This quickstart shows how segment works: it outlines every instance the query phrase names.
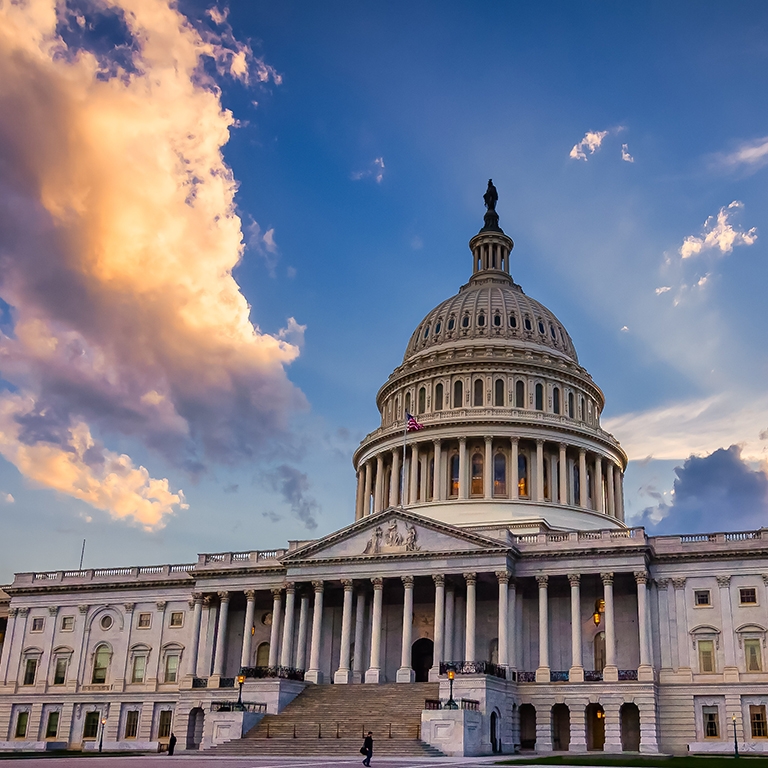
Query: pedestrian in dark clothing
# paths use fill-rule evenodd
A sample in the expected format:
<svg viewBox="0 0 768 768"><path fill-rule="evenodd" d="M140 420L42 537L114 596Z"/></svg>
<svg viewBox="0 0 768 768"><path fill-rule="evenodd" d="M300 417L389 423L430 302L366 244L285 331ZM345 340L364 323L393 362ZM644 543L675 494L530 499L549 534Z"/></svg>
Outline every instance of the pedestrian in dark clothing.
<svg viewBox="0 0 768 768"><path fill-rule="evenodd" d="M369 731L364 741L363 747L360 751L365 755L365 759L363 761L363 765L368 767L372 763L370 763L373 752L373 740L371 731Z"/></svg>
<svg viewBox="0 0 768 768"><path fill-rule="evenodd" d="M177 742L177 738L174 733L171 733L168 745L168 754L173 756L175 747Z"/></svg>

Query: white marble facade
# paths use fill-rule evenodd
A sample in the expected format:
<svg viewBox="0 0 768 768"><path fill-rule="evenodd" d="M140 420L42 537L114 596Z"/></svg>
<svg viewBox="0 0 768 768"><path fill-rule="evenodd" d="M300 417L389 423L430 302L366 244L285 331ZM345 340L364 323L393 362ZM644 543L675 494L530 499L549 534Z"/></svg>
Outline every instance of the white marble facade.
<svg viewBox="0 0 768 768"><path fill-rule="evenodd" d="M553 313L525 295L508 274L512 241L499 229L494 210L488 211L483 229L471 241L473 276L460 292L428 314L409 342L406 357L377 395L382 424L362 442L353 459L358 481L354 523L317 541L292 542L280 550L203 554L188 564L18 574L0 597L0 749L80 748L147 749L176 733L181 747L202 748L218 702L235 700L234 677L247 667L246 696L276 713L307 684L355 685L439 680L442 700L449 689L438 662L458 662L454 696L479 702L472 710L425 710L421 737L451 754L478 754L496 749L729 752L735 736L742 751L768 752L766 641L768 629L768 531L653 537L624 523L622 486L626 457L617 441L599 427L604 397L577 359L573 343ZM404 436L405 410L413 413L424 428Z"/></svg>

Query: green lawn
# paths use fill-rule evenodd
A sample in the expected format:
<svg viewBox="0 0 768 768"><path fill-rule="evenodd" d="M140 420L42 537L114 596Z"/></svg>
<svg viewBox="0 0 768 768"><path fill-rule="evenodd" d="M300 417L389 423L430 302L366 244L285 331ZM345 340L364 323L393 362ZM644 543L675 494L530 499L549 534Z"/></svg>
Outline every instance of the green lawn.
<svg viewBox="0 0 768 768"><path fill-rule="evenodd" d="M603 754L585 755L581 754L570 757L561 755L548 757L517 757L513 759L502 761L498 764L507 765L523 764L530 765L615 766L620 768L626 766L638 766L652 768L734 768L734 758L730 756L716 756L646 757L641 755L631 756L608 756ZM768 768L768 757L741 756L738 761L748 763L748 768Z"/></svg>

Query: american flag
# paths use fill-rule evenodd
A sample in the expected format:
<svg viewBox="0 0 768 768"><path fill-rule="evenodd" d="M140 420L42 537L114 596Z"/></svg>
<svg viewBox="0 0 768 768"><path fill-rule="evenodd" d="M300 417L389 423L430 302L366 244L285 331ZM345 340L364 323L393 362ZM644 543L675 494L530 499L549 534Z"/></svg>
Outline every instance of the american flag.
<svg viewBox="0 0 768 768"><path fill-rule="evenodd" d="M412 414L406 412L406 431L409 432L420 430L424 428L424 425L420 423L416 420Z"/></svg>

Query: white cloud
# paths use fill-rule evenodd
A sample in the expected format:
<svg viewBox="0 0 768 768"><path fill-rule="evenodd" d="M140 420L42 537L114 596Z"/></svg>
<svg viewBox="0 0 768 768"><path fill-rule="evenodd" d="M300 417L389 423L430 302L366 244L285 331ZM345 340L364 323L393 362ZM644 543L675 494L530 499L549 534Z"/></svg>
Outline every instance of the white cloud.
<svg viewBox="0 0 768 768"><path fill-rule="evenodd" d="M11 493L0 492L0 498L4 503L11 504L15 502L15 499Z"/></svg>
<svg viewBox="0 0 768 768"><path fill-rule="evenodd" d="M385 170L385 165L383 157L378 157L373 160L368 168L364 170L352 172L351 179L356 181L371 177L379 184L383 181Z"/></svg>
<svg viewBox="0 0 768 768"><path fill-rule="evenodd" d="M628 149L628 145L626 144L622 144L621 155L622 160L626 162L633 163L635 162L633 156L629 153Z"/></svg>
<svg viewBox="0 0 768 768"><path fill-rule="evenodd" d="M764 137L752 141L743 143L734 151L730 153L719 155L717 159L721 165L732 168L741 167L745 167L755 170L767 164L768 164L768 137Z"/></svg>
<svg viewBox="0 0 768 768"><path fill-rule="evenodd" d="M599 149L604 139L609 133L609 131L597 131L599 132L588 131L580 142L575 145L570 152L569 157L573 159L587 161L587 156L584 150L588 150L590 154L594 154L597 149Z"/></svg>
<svg viewBox="0 0 768 768"><path fill-rule="evenodd" d="M757 231L754 227L746 232L735 227L732 223L731 219L733 212L744 207L743 203L739 201L733 201L729 206L721 208L716 216L710 216L706 221L700 235L691 235L686 238L679 250L681 257L685 259L698 255L705 251L718 249L722 254L730 253L736 245L753 245L757 239Z"/></svg>
<svg viewBox="0 0 768 768"><path fill-rule="evenodd" d="M671 291L671 286L661 286L655 289L655 294L658 295Z"/></svg>
<svg viewBox="0 0 768 768"><path fill-rule="evenodd" d="M621 327L620 331L623 332L628 332L629 330L628 326L624 325L626 326Z"/></svg>

